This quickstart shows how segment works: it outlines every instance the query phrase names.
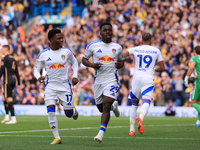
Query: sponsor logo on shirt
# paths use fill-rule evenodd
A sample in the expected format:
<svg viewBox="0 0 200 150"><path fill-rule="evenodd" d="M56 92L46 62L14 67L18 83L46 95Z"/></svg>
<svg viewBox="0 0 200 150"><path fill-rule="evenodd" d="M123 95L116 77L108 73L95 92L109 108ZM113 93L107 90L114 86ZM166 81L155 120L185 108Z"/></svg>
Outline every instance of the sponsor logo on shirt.
<svg viewBox="0 0 200 150"><path fill-rule="evenodd" d="M57 63L52 64L54 65L49 66L49 69L53 69L57 70L63 67L64 69L65 67L65 66L61 64Z"/></svg>
<svg viewBox="0 0 200 150"><path fill-rule="evenodd" d="M102 61L106 63L113 61L114 61L114 58L112 58L106 55L106 56L99 58L98 61Z"/></svg>
<svg viewBox="0 0 200 150"><path fill-rule="evenodd" d="M112 51L115 55L116 52L116 49L114 48L113 47Z"/></svg>
<svg viewBox="0 0 200 150"><path fill-rule="evenodd" d="M50 56L47 60L47 61L51 61L51 60Z"/></svg>
<svg viewBox="0 0 200 150"><path fill-rule="evenodd" d="M100 49L96 52L98 53L102 53L101 49Z"/></svg>
<svg viewBox="0 0 200 150"><path fill-rule="evenodd" d="M61 55L61 57L64 61L65 59L65 55Z"/></svg>

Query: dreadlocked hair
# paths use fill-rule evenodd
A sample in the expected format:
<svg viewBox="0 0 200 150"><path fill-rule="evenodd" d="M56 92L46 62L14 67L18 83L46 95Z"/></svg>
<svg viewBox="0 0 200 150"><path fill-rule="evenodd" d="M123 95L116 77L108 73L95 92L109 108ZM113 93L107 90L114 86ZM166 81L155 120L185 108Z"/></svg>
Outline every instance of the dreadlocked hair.
<svg viewBox="0 0 200 150"><path fill-rule="evenodd" d="M149 41L150 39L151 41L152 35L149 33L144 33L142 36L142 40L145 42Z"/></svg>

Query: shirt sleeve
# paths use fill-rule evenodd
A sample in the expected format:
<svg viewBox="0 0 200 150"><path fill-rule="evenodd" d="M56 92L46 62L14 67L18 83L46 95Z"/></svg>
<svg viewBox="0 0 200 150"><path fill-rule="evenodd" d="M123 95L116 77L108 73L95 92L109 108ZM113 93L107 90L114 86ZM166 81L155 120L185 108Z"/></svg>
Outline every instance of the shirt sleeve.
<svg viewBox="0 0 200 150"><path fill-rule="evenodd" d="M124 60L123 59L123 49L124 48L120 47L120 51L118 55L118 61Z"/></svg>
<svg viewBox="0 0 200 150"><path fill-rule="evenodd" d="M42 57L39 53L38 59L37 57L36 63L34 69L34 75L36 78L37 79L41 76L40 73L41 68L42 70L42 66L44 63L43 59L42 61Z"/></svg>
<svg viewBox="0 0 200 150"><path fill-rule="evenodd" d="M73 55L71 51L69 53L69 59L72 63L73 75L73 77L78 78L78 62L74 55Z"/></svg>
<svg viewBox="0 0 200 150"><path fill-rule="evenodd" d="M136 49L132 48L129 48L127 51L129 52L129 56L132 56L130 55L134 56L134 50Z"/></svg>
<svg viewBox="0 0 200 150"><path fill-rule="evenodd" d="M190 59L190 63L193 62L194 62L194 57L193 57Z"/></svg>
<svg viewBox="0 0 200 150"><path fill-rule="evenodd" d="M163 60L160 50L158 50L158 61L157 62L163 61Z"/></svg>
<svg viewBox="0 0 200 150"><path fill-rule="evenodd" d="M88 46L85 50L84 56L83 57L87 59L89 59L93 54L92 50L92 46Z"/></svg>
<svg viewBox="0 0 200 150"><path fill-rule="evenodd" d="M15 66L16 70L15 68L15 73L18 83L19 86L20 84L20 79L17 65L16 60L15 62Z"/></svg>
<svg viewBox="0 0 200 150"><path fill-rule="evenodd" d="M6 64L5 58L2 58L1 66L0 71L0 79L1 77L5 72L5 62Z"/></svg>

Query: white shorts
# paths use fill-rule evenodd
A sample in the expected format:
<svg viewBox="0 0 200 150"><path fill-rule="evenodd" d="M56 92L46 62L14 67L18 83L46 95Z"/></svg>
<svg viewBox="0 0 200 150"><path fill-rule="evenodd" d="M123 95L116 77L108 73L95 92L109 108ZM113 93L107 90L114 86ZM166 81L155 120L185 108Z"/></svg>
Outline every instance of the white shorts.
<svg viewBox="0 0 200 150"><path fill-rule="evenodd" d="M63 107L64 110L68 110L73 109L74 106L73 95L71 92L61 91L54 90L50 89L45 89L44 96L45 94L44 99L46 107L47 106L52 105L56 105L56 101L57 101L59 97L59 102Z"/></svg>
<svg viewBox="0 0 200 150"><path fill-rule="evenodd" d="M154 83L154 79L135 77L133 77L132 81L131 90L129 96L132 99L136 99L134 100L139 99L137 100L141 99L145 99L152 100L153 98L153 93Z"/></svg>
<svg viewBox="0 0 200 150"><path fill-rule="evenodd" d="M94 93L95 101L96 105L103 103L103 100L104 96L107 96L112 98L115 99L117 98L119 90L119 86L117 82L111 82L113 83L99 84L95 84L94 87Z"/></svg>

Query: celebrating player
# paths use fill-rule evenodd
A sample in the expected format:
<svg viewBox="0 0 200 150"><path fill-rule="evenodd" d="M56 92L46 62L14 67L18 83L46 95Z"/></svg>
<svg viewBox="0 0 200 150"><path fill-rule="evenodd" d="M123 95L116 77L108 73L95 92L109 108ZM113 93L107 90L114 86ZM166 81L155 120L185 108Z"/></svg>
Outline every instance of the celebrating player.
<svg viewBox="0 0 200 150"><path fill-rule="evenodd" d="M148 33L144 33L142 37L143 43L143 44L144 45L131 48L126 51L123 52L123 56L125 57L133 55L135 60L135 68L134 77L133 75L131 90L129 96L132 100L133 101L131 110L130 115L130 135L136 135L134 126L135 122L136 121L138 125L138 130L142 135L144 131L143 125L142 123L144 118L148 111L150 103L153 98L154 79L154 75L155 71L160 72L165 70L165 68L162 56L160 50L155 47L151 46L151 40L152 36ZM135 117L137 116L137 112L138 104L140 99L142 99L143 103L139 117ZM159 66L157 68L156 65L157 61Z"/></svg>
<svg viewBox="0 0 200 150"><path fill-rule="evenodd" d="M191 100L192 98L191 105L197 110L198 114L197 121L195 126L198 127L200 127L200 105L199 107L200 101L200 91L199 93L200 87L200 83L199 79L200 73L200 46L196 46L194 49L195 56L191 58L190 63L191 61L191 63L188 70L184 80L186 86L188 87L188 81L189 77L192 73L195 70L197 74L197 78L193 84L193 89L191 93Z"/></svg>
<svg viewBox="0 0 200 150"><path fill-rule="evenodd" d="M16 79L17 77L18 87L19 90L20 86L20 80L17 66L16 61L13 56L10 55L10 49L9 45L4 45L1 50L3 55L5 55L5 56L2 60L0 72L0 78L3 74L4 76L4 87L3 100L6 114L4 120L0 122L2 123L9 124L16 124L17 122L14 111L14 108L12 94L13 88L15 87L16 83ZM9 110L11 114L11 119L10 121L9 114Z"/></svg>
<svg viewBox="0 0 200 150"><path fill-rule="evenodd" d="M117 69L118 69L122 68L124 64L122 58L122 47L118 44L114 42L112 42L112 26L110 23L106 22L100 25L100 31L101 39L96 41L94 41L88 45L85 51L84 55L82 59L82 62L85 66L94 68L95 70L95 79L94 90L95 102L99 111L102 112L100 129L98 134L94 138L94 140L100 143L101 143L109 121L110 117L110 110L114 110L113 111L116 117L119 117L120 113L118 109L118 103L119 102L115 101L117 97L119 89L119 85L118 74ZM92 63L88 60L92 55L92 58L94 63Z"/></svg>
<svg viewBox="0 0 200 150"><path fill-rule="evenodd" d="M55 114L55 108L57 99L59 98L59 103L63 106L64 110L66 116L70 118L71 118L72 116L75 121L78 117L78 113L74 107L72 90L71 89L71 85L68 76L68 60L72 62L73 74L72 80L72 84L73 86L77 84L78 82L77 73L78 75L78 63L71 50L62 46L63 44L63 36L60 30L56 29L53 29L48 32L48 38L51 43L50 47L42 51L38 54L37 60L34 71L34 74L38 81L42 83L45 79L45 93L44 91L45 96L44 100L47 107L48 117L49 124L52 130L53 134L55 138L53 142L50 144L60 144L62 143L58 130L58 123ZM46 74L46 79L45 76L40 76L40 71L42 67L43 64L45 66Z"/></svg>

